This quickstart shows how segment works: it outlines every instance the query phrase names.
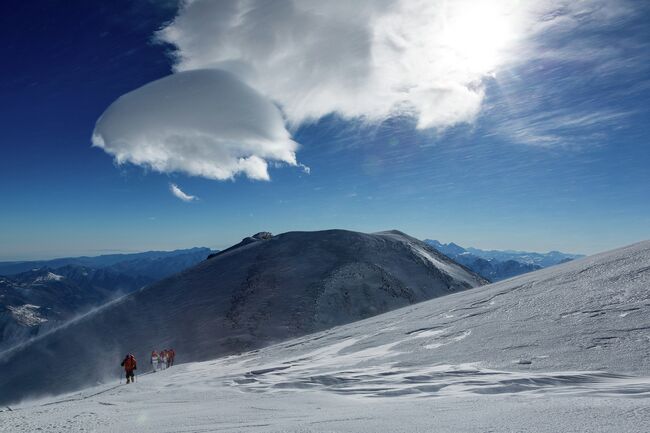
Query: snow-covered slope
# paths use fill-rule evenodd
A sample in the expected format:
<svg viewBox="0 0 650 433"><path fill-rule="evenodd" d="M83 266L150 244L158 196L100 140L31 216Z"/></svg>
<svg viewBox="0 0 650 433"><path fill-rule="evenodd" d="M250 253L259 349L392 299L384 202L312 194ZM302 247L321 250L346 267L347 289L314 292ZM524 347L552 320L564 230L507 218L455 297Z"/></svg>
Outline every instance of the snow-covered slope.
<svg viewBox="0 0 650 433"><path fill-rule="evenodd" d="M0 414L0 431L70 430L155 432L202 431L282 432L488 432L650 432L650 240L635 245L412 306L244 354L200 363L188 363L157 374L141 375L135 385L103 385L78 393L23 405Z"/></svg>
<svg viewBox="0 0 650 433"><path fill-rule="evenodd" d="M418 302L484 284L484 280L417 240L399 232L367 234L338 230L316 232L291 232L273 237L266 234L250 238L188 270L131 294L26 345L0 355L0 402L14 401L26 396L70 390L113 376L116 361L127 352L133 352L142 360L153 349L173 347L179 355L179 360L201 360L248 350L368 317ZM60 362L68 357L75 362ZM56 364L56 374L51 373Z"/></svg>

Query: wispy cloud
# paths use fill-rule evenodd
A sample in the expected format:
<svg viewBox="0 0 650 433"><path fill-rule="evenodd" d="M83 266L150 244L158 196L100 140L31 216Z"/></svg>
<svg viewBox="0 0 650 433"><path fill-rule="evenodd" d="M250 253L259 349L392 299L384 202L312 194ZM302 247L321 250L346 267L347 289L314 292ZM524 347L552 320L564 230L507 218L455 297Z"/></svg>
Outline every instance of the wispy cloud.
<svg viewBox="0 0 650 433"><path fill-rule="evenodd" d="M514 117L501 121L495 130L515 143L544 147L568 146L573 147L585 145L591 146L601 144L607 139L606 131L621 128L623 120L634 113L626 111L600 110L579 111L569 108L564 108L545 112L524 113L521 117Z"/></svg>
<svg viewBox="0 0 650 433"><path fill-rule="evenodd" d="M629 126L630 119L640 110L633 97L647 89L650 58L648 41L638 37L646 24L638 19L639 12L633 3L623 0L589 0L581 2L547 1L549 12L538 17L531 37L522 46L521 58L499 72L489 89L484 112L490 132L514 143L545 147L578 147L600 145L608 142L612 135Z"/></svg>
<svg viewBox="0 0 650 433"><path fill-rule="evenodd" d="M175 184L171 183L170 186L170 190L173 195L183 201L188 202L194 201L198 200L198 197L191 195L187 194L183 191Z"/></svg>

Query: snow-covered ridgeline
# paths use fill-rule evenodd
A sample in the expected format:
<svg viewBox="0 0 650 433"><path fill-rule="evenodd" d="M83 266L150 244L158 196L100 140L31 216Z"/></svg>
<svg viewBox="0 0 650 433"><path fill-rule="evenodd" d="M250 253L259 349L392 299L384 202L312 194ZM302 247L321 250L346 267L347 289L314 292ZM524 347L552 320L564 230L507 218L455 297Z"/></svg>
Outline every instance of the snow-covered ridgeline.
<svg viewBox="0 0 650 433"><path fill-rule="evenodd" d="M0 378L0 403L13 401L41 393L58 393L80 388L112 377L112 360L107 354L117 358L130 351L143 359L154 347L174 347L187 360L203 360L248 350L368 317L425 300L474 287L486 281L420 242L399 232L368 234L339 230L317 232L292 232L274 236L268 234L252 237L188 270L144 288L27 343L0 354L0 368L8 373ZM76 363L58 366L56 377L50 374L49 365L71 352L75 353ZM40 359L39 363L16 363L16 359Z"/></svg>

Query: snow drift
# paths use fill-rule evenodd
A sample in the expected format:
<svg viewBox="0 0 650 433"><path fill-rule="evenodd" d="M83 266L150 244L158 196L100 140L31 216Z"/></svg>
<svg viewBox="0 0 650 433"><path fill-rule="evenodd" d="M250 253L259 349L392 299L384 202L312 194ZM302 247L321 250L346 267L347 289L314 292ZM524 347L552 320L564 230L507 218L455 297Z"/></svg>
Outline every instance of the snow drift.
<svg viewBox="0 0 650 433"><path fill-rule="evenodd" d="M249 238L194 267L122 298L43 337L0 355L0 402L12 402L28 396L67 391L104 380L114 380L119 374L119 362L126 352L135 353L142 369L146 369L150 350L174 347L179 362L202 360L244 351L365 318L432 298L481 285L486 281L419 241L399 232L367 234L338 230L317 232L291 232L276 236L262 234Z"/></svg>

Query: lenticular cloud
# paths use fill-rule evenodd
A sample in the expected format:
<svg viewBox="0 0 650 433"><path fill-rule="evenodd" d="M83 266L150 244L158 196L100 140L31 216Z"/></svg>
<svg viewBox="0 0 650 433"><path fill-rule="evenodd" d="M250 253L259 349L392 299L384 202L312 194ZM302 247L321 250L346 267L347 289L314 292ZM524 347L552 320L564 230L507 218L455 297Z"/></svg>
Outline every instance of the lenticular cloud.
<svg viewBox="0 0 650 433"><path fill-rule="evenodd" d="M93 145L101 148L113 156L118 164L129 162L164 173L177 172L219 180L230 179L239 174L258 180L269 180L268 161L297 165L295 153L298 146L287 131L281 114L274 104L229 72L213 69L180 72L145 85L120 97L105 111L96 124L92 139Z"/></svg>

